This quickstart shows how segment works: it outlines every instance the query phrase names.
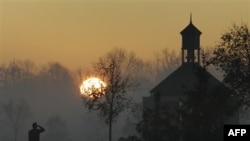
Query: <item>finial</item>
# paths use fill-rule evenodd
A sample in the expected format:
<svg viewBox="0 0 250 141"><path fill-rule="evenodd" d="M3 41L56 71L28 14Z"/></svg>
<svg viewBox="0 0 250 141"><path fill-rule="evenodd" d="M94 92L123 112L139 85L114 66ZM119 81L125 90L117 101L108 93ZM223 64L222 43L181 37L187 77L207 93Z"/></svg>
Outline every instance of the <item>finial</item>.
<svg viewBox="0 0 250 141"><path fill-rule="evenodd" d="M192 13L190 13L190 23L192 23Z"/></svg>

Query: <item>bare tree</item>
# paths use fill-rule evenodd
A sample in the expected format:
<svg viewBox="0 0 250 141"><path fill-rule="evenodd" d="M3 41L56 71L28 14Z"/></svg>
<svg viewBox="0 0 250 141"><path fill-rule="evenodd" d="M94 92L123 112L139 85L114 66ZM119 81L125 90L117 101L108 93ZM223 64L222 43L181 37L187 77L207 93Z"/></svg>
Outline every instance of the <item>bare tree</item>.
<svg viewBox="0 0 250 141"><path fill-rule="evenodd" d="M32 74L35 72L36 68L33 62L29 61L30 60L23 61L17 60L13 60L15 61L11 61L6 67L6 65L2 65L1 68L1 80L8 80L8 81L13 83L17 81L19 82L21 80L26 79L32 77Z"/></svg>
<svg viewBox="0 0 250 141"><path fill-rule="evenodd" d="M1 65L0 68L0 82L1 106L3 118L13 129L14 134L13 136L15 141L18 139L18 134L24 122L31 114L28 104L24 100L20 100L20 99L24 99L23 96L25 94L31 94L31 87L34 85L33 81L35 77L36 69L34 65L31 61L23 61L13 60L15 61L11 61L8 65Z"/></svg>
<svg viewBox="0 0 250 141"><path fill-rule="evenodd" d="M93 64L93 73L96 73L108 86L104 88L104 92L93 91L93 98L83 97L85 103L90 110L98 111L99 117L105 119L105 121L109 126L109 141L112 141L112 125L114 121L118 116L118 115L131 105L131 98L127 95L129 91L131 91L138 87L138 77L136 77L139 72L137 68L143 63L140 60L136 58L134 54L128 53L122 49L118 49L116 48L99 59L99 61Z"/></svg>
<svg viewBox="0 0 250 141"><path fill-rule="evenodd" d="M170 50L166 48L159 52L155 53L155 58L153 62L152 61L153 68L154 68L152 73L155 73L155 76L156 80L161 79L165 77L172 72L178 67L180 66L181 62L181 56L175 52Z"/></svg>
<svg viewBox="0 0 250 141"><path fill-rule="evenodd" d="M25 61L21 61L15 60L13 61L11 61L7 66L3 65L0 66L0 94L3 96L9 96L7 97L15 96L13 97L21 96L21 94L24 94L32 92L30 90L35 83L34 82L36 74L36 68L33 62L29 61L30 60Z"/></svg>
<svg viewBox="0 0 250 141"><path fill-rule="evenodd" d="M39 81L41 85L47 89L49 89L48 93L52 93L56 96L57 94L61 96L63 95L61 94L69 95L73 93L77 93L75 92L78 91L78 87L76 87L76 84L74 79L72 75L68 69L59 63L58 62L54 62L52 63L48 63L47 65L43 66L39 72Z"/></svg>
<svg viewBox="0 0 250 141"><path fill-rule="evenodd" d="M38 68L30 61L20 61L16 60L4 65L0 65L0 96L1 94L0 109L2 103L8 103L10 98L15 99L24 99L33 107L30 107L35 116L40 116L42 117L47 116L48 112L43 111L50 111L63 114L67 118L72 116L75 112L75 110L65 110L65 108L72 109L78 106L76 99L80 101L78 91L78 85L75 85L75 81L72 76L69 70L65 67L58 63L49 63L45 65ZM43 105L38 102L43 102L46 101L46 106ZM12 124L7 125L12 128ZM7 115L6 120L9 122ZM22 137L18 135L18 139ZM2 116L5 115L2 111ZM8 128L3 128L7 131ZM48 110L47 107L51 107ZM0 122L2 119L0 116ZM21 135L22 130L19 134ZM8 137L13 137L12 135ZM1 109L0 112L1 115Z"/></svg>
<svg viewBox="0 0 250 141"><path fill-rule="evenodd" d="M23 100L8 100L10 101L6 103L1 105L4 115L5 116L8 123L13 127L14 136L14 141L17 141L18 134L21 128L24 123L24 121L28 119L31 115L31 113L28 104Z"/></svg>

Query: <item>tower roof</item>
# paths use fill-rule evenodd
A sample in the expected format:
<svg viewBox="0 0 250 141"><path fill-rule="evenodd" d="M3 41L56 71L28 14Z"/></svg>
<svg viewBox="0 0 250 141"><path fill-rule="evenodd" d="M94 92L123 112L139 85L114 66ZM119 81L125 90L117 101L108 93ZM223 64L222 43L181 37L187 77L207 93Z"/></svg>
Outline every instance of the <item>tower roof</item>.
<svg viewBox="0 0 250 141"><path fill-rule="evenodd" d="M180 33L182 34L180 35L200 35L202 32L197 28L193 25L192 20L191 18L190 21L190 22L188 26L183 29Z"/></svg>

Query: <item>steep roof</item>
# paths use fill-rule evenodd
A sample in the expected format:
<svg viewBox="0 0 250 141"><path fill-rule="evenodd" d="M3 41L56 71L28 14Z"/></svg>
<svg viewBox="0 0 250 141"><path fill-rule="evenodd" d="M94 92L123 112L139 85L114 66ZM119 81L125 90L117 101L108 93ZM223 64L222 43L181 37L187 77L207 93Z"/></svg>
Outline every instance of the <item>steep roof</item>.
<svg viewBox="0 0 250 141"><path fill-rule="evenodd" d="M202 32L192 24L191 20L190 22L191 23L180 32L182 35L200 35Z"/></svg>
<svg viewBox="0 0 250 141"><path fill-rule="evenodd" d="M196 76L197 69L201 69L201 66L197 64L189 63L183 63L178 69L168 76L161 82L149 92L152 94L152 95L158 93L162 96L180 96L184 92L185 88L192 88L197 82L197 74ZM208 72L207 71L208 77L208 81L210 85L209 88L212 88L223 84L217 79Z"/></svg>

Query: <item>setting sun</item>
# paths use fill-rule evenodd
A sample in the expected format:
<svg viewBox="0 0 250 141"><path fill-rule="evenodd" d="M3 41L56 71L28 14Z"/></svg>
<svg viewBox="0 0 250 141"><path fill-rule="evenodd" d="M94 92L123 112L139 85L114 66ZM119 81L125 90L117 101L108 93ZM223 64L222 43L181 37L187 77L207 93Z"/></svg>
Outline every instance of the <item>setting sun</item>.
<svg viewBox="0 0 250 141"><path fill-rule="evenodd" d="M104 89L106 88L106 84L100 79L96 77L91 77L93 78L89 78L85 80L84 80L80 86L80 90L81 94L85 95L83 96L92 97L99 97L104 94L105 94Z"/></svg>

